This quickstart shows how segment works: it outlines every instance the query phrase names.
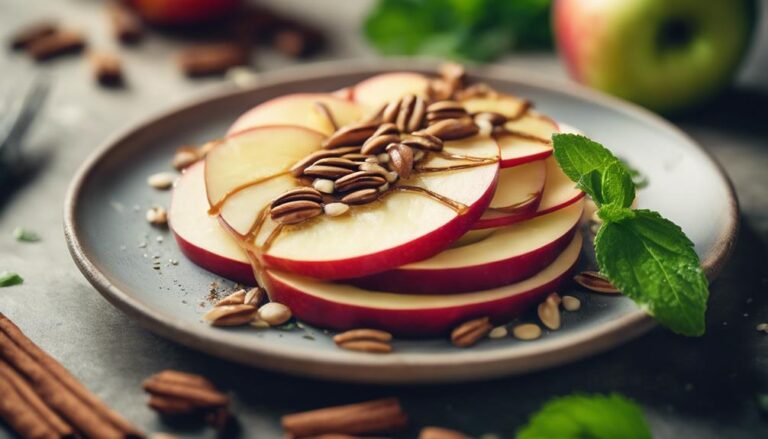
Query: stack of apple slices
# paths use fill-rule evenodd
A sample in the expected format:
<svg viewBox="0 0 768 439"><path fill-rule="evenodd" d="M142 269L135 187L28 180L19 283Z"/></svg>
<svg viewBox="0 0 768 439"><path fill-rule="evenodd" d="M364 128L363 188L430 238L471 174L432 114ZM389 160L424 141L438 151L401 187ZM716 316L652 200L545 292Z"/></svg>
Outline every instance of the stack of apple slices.
<svg viewBox="0 0 768 439"><path fill-rule="evenodd" d="M401 72L375 76L334 94L294 94L273 99L247 112L234 123L227 135L202 161L188 168L175 187L169 222L184 254L197 265L238 282L263 285L272 300L287 305L297 318L319 327L342 330L364 327L382 329L398 335L419 336L443 334L466 320L487 316L500 323L510 320L568 280L581 252L581 239L578 229L583 207L583 195L562 172L552 156L550 136L559 129L554 121L531 110L528 101L484 89L461 88L450 93L473 117L480 129L478 134L454 140L444 139L442 154L426 152L413 173L385 186L375 201L352 206L342 215L318 214L300 223L284 224L269 214L273 201L289 191L312 183L289 172L294 165L322 148L329 136L344 126L372 118L384 105L408 95L434 100L435 79L416 73ZM337 202L324 193L323 203Z"/></svg>

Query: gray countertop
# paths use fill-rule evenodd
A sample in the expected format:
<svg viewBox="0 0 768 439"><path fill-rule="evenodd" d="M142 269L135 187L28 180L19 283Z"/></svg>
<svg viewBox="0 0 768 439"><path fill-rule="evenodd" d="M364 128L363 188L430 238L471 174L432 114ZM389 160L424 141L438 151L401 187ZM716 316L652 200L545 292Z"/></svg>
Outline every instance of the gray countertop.
<svg viewBox="0 0 768 439"><path fill-rule="evenodd" d="M52 97L25 144L36 169L25 184L0 197L0 270L16 271L26 279L23 285L0 290L0 310L14 320L27 334L71 370L80 380L117 410L148 431L169 431L184 437L212 437L214 432L190 426L163 425L145 405L140 381L165 367L204 373L234 395L234 409L245 437L280 437L279 416L289 412L392 395L401 397L415 427L431 424L455 428L474 435L493 432L507 438L548 398L573 392L619 392L641 403L658 438L739 438L768 437L768 418L762 418L754 396L768 391L768 336L754 330L757 323L768 321L768 119L768 21L763 20L757 43L734 88L699 112L672 120L717 157L733 180L741 203L742 228L734 256L713 286L706 336L698 339L681 338L661 329L604 354L562 367L533 374L485 382L437 386L389 387L354 385L314 381L244 367L195 352L153 335L108 304L86 281L71 260L62 235L62 202L69 179L88 154L117 130L221 85L218 79L187 81L175 68L170 54L183 44L171 36L151 35L138 47L122 50L130 87L124 90L104 90L93 84L82 58L60 59L40 68L17 54L0 52L0 86L6 87L19 76L44 69L55 81ZM113 47L101 2L78 0L54 1L4 0L0 2L0 35L36 18L55 17L68 24L86 29L94 46ZM306 8L320 1L271 1L328 29L334 49L320 58L374 57L357 36L359 22L370 2L324 1L322 8ZM568 80L553 55L525 54L501 61L559 81ZM255 68L268 71L292 62L267 51L258 55ZM18 224L39 232L44 240L33 244L16 243L11 232ZM13 437L0 425L0 438Z"/></svg>

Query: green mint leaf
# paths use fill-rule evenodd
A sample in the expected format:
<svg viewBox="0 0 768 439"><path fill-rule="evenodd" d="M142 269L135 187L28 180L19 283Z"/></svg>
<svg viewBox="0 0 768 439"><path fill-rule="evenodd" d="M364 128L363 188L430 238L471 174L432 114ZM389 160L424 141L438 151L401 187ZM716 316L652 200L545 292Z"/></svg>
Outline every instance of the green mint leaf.
<svg viewBox="0 0 768 439"><path fill-rule="evenodd" d="M5 271L0 273L0 287L7 287L22 284L24 279L16 273Z"/></svg>
<svg viewBox="0 0 768 439"><path fill-rule="evenodd" d="M40 241L40 236L36 232L22 228L23 227L16 227L13 232L13 235L16 240L22 242L35 242Z"/></svg>
<svg viewBox="0 0 768 439"><path fill-rule="evenodd" d="M605 223L598 232L595 241L596 257L601 270L619 290L636 302L663 325L677 333L689 336L703 335L705 328L705 314L709 292L707 280L702 270L692 243L678 226L655 212L647 210L635 210L632 215L619 220Z"/></svg>
<svg viewBox="0 0 768 439"><path fill-rule="evenodd" d="M651 433L642 411L634 402L616 394L609 395L574 395L556 398L549 401L536 413L531 418L528 424L517 432L516 439L525 439L651 439Z"/></svg>
<svg viewBox="0 0 768 439"><path fill-rule="evenodd" d="M563 172L572 180L578 183L579 187L592 197L598 206L613 204L619 207L630 207L635 197L635 188L630 174L621 162L608 150L600 144L580 135L570 134L554 134L553 139L554 155Z"/></svg>
<svg viewBox="0 0 768 439"><path fill-rule="evenodd" d="M768 394L757 394L756 396L757 404L759 409L764 415L768 415Z"/></svg>

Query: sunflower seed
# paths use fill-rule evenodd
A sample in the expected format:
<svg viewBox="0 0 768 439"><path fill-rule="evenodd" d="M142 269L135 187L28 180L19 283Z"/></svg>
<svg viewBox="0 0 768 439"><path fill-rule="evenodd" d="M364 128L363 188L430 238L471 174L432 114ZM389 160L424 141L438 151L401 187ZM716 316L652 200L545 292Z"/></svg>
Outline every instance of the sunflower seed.
<svg viewBox="0 0 768 439"><path fill-rule="evenodd" d="M381 153L376 156L379 162L380 163L385 164L383 163L388 163L390 159L388 154L384 153Z"/></svg>
<svg viewBox="0 0 768 439"><path fill-rule="evenodd" d="M316 151L299 161L290 168L291 174L297 177L303 173L305 169L313 164L320 159L332 157L338 157L344 154L353 153L359 151L359 148L355 146L343 147L331 150L322 150Z"/></svg>
<svg viewBox="0 0 768 439"><path fill-rule="evenodd" d="M579 310L581 306L581 303L579 299L573 296L565 295L562 299L562 303L565 310L572 312Z"/></svg>
<svg viewBox="0 0 768 439"><path fill-rule="evenodd" d="M373 201L377 199L379 195L378 189L362 189L348 194L344 196L340 201L347 204L364 204Z"/></svg>
<svg viewBox="0 0 768 439"><path fill-rule="evenodd" d="M346 175L351 174L353 170L344 167L330 166L326 166L313 164L304 170L303 175L308 176L315 177L319 177L331 179L336 179Z"/></svg>
<svg viewBox="0 0 768 439"><path fill-rule="evenodd" d="M258 317L262 320L266 322L271 326L275 326L280 325L288 321L292 316L290 309L286 306L280 303L274 302L270 302L258 308Z"/></svg>
<svg viewBox="0 0 768 439"><path fill-rule="evenodd" d="M378 191L381 193L383 193L387 191L390 187L389 183L386 183L378 187Z"/></svg>
<svg viewBox="0 0 768 439"><path fill-rule="evenodd" d="M460 119L448 119L442 120L431 125L422 131L426 133L437 137L443 140L452 140L464 138L477 134L479 130L478 126L469 118L464 118Z"/></svg>
<svg viewBox="0 0 768 439"><path fill-rule="evenodd" d="M350 154L346 154L342 157L358 163L363 162L369 157L368 155L360 153L348 153Z"/></svg>
<svg viewBox="0 0 768 439"><path fill-rule="evenodd" d="M505 338L508 334L508 329L504 326L500 326L494 328L489 332L488 337L492 339L498 339Z"/></svg>
<svg viewBox="0 0 768 439"><path fill-rule="evenodd" d="M413 148L416 148L433 151L439 151L443 149L443 141L438 137L422 132L415 132L415 133L404 136L401 143Z"/></svg>
<svg viewBox="0 0 768 439"><path fill-rule="evenodd" d="M149 176L147 179L147 182L150 187L161 190L169 189L173 184L176 178L176 174L168 172L161 172Z"/></svg>
<svg viewBox="0 0 768 439"><path fill-rule="evenodd" d="M574 276L574 281L583 287L595 292L607 294L617 294L621 292L613 286L608 279L599 273L594 271L584 271Z"/></svg>
<svg viewBox="0 0 768 439"><path fill-rule="evenodd" d="M344 168L352 170L357 170L358 163L348 159L341 157L330 157L321 159L315 162L312 166L327 166Z"/></svg>
<svg viewBox="0 0 768 439"><path fill-rule="evenodd" d="M372 188L377 187L385 183L386 183L386 178L377 174L364 171L359 171L338 179L335 184L335 190L342 192L348 192L360 189Z"/></svg>
<svg viewBox="0 0 768 439"><path fill-rule="evenodd" d="M399 135L393 134L386 134L384 135L374 136L368 139L362 146L361 150L361 154L378 154L383 152L388 144L397 142L401 141Z"/></svg>
<svg viewBox="0 0 768 439"><path fill-rule="evenodd" d="M167 223L167 213L165 209L158 206L154 206L147 210L145 217L147 222L155 226L165 226Z"/></svg>
<svg viewBox="0 0 768 439"><path fill-rule="evenodd" d="M387 182L391 184L397 181L399 177L399 176L396 172L392 171L389 171L386 177Z"/></svg>
<svg viewBox="0 0 768 439"><path fill-rule="evenodd" d="M329 216L334 217L342 215L349 211L350 207L347 204L336 202L324 205L323 209L325 214Z"/></svg>
<svg viewBox="0 0 768 439"><path fill-rule="evenodd" d="M255 287L247 291L244 297L243 302L244 304L249 305L258 306L266 297L266 292L263 288Z"/></svg>
<svg viewBox="0 0 768 439"><path fill-rule="evenodd" d="M540 337L542 333L541 329L538 325L531 323L517 325L513 329L513 336L518 339L523 340L532 340L536 339Z"/></svg>
<svg viewBox="0 0 768 439"><path fill-rule="evenodd" d="M172 164L175 169L180 171L190 166L198 161L202 158L196 148L188 146L185 146L178 148L174 155L172 160Z"/></svg>
<svg viewBox="0 0 768 439"><path fill-rule="evenodd" d="M246 291L241 289L225 297L214 304L217 308L218 306L235 305L244 304L244 302Z"/></svg>
<svg viewBox="0 0 768 439"><path fill-rule="evenodd" d="M386 150L390 157L390 163L393 170L397 173L400 178L407 179L411 174L413 167L414 160L413 151L410 147L400 143L393 143L387 146Z"/></svg>
<svg viewBox="0 0 768 439"><path fill-rule="evenodd" d="M335 188L333 180L318 178L313 181L313 187L320 192L328 194L332 194Z"/></svg>
<svg viewBox="0 0 768 439"><path fill-rule="evenodd" d="M555 292L539 305L537 310L539 318L546 327L552 330L556 330L560 328L561 324L561 317L559 309L560 298Z"/></svg>

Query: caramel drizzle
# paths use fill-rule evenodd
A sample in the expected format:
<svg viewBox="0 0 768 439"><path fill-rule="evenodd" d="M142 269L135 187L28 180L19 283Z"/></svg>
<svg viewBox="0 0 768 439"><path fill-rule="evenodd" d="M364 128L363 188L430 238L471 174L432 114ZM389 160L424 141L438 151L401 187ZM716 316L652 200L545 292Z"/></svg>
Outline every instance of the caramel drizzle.
<svg viewBox="0 0 768 439"><path fill-rule="evenodd" d="M255 242L259 232L265 221L269 213L270 206L266 204L262 209L257 218L244 236L245 239L249 241Z"/></svg>
<svg viewBox="0 0 768 439"><path fill-rule="evenodd" d="M473 162L459 165L443 167L433 167L423 166L425 167L418 166L414 168L415 171L423 173L427 173L446 172L473 168L490 164L497 163L499 159L495 158L485 158L448 153L443 151L435 151L429 153L448 160L463 160Z"/></svg>
<svg viewBox="0 0 768 439"><path fill-rule="evenodd" d="M266 253L278 237L282 231L284 226L283 224L276 224L278 225L274 228L261 247L261 252Z"/></svg>
<svg viewBox="0 0 768 439"><path fill-rule="evenodd" d="M467 210L467 206L463 204L436 193L425 188L414 186L406 186L402 185L400 186L396 186L391 190L398 191L421 194L438 201L452 209L458 213L462 213Z"/></svg>
<svg viewBox="0 0 768 439"><path fill-rule="evenodd" d="M220 199L210 207L208 214L213 216L219 214L222 207L231 197L240 192L251 187L282 176L289 175L291 171L284 171L279 173L244 183L232 189L228 192Z"/></svg>

